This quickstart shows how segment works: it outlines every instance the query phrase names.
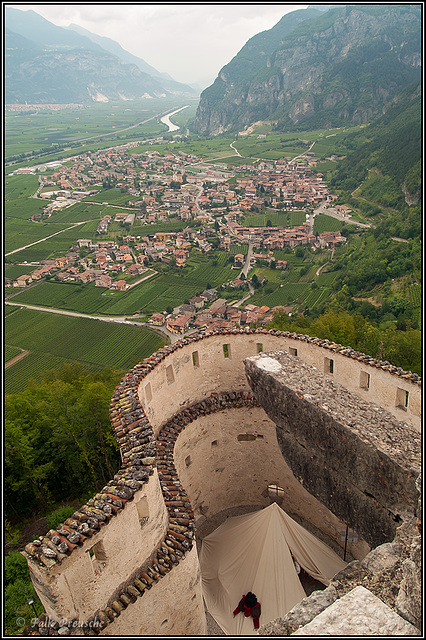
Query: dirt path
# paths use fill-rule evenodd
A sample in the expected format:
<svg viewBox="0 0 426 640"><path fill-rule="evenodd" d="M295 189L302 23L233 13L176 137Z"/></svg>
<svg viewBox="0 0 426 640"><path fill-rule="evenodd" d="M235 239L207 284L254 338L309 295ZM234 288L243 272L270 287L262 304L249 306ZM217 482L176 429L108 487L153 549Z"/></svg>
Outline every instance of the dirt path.
<svg viewBox="0 0 426 640"><path fill-rule="evenodd" d="M316 273L316 277L320 274L321 270L326 266L327 266L327 263L326 263L322 265L317 269Z"/></svg>
<svg viewBox="0 0 426 640"><path fill-rule="evenodd" d="M24 350L22 350L21 353L12 358L6 362L5 363L4 368L6 369L14 364L26 356L30 353L30 351Z"/></svg>

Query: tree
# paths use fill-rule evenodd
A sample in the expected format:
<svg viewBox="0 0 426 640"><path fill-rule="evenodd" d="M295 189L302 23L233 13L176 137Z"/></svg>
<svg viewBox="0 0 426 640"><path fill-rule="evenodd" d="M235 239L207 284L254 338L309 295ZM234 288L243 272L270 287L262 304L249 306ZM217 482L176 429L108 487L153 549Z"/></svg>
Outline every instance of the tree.
<svg viewBox="0 0 426 640"><path fill-rule="evenodd" d="M64 500L77 498L88 490L98 490L112 477L119 465L118 446L112 433L109 417L109 406L110 398L118 377L118 372L109 369L93 374L76 365L65 365L61 370L46 373L41 383L31 382L23 393L5 396L5 458L4 462L6 503L5 508L6 517L13 522L39 510L45 510Z"/></svg>

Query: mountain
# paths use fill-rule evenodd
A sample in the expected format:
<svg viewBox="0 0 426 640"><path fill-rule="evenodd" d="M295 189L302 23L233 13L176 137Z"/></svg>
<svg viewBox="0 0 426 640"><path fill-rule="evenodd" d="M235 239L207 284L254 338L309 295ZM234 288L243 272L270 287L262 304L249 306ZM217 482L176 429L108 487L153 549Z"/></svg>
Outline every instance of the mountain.
<svg viewBox="0 0 426 640"><path fill-rule="evenodd" d="M123 60L123 55L117 55L82 33L56 26L33 11L23 11L6 6L5 15L5 103L9 104L26 102L36 104L59 103L79 103L86 104L94 101L125 100L147 97L164 97L173 94L189 95L194 92L189 88L168 78L154 77L139 67L145 62L138 58L138 64ZM119 52L124 52L118 44L110 40L108 47Z"/></svg>
<svg viewBox="0 0 426 640"><path fill-rule="evenodd" d="M123 62L129 64L135 64L141 71L150 75L158 80L166 90L172 93L183 93L195 95L194 89L188 85L175 81L169 74L158 72L157 70L142 59L134 55L122 48L120 44L109 38L97 35L75 24L71 24L66 28L86 37L99 46L113 55L117 56Z"/></svg>
<svg viewBox="0 0 426 640"><path fill-rule="evenodd" d="M408 205L416 205L421 199L421 172L422 142L420 134L422 121L422 99L420 83L415 83L396 96L384 115L376 119L367 127L348 134L349 147L353 149L340 162L329 185L348 194L365 181L374 179L376 191L372 199L405 212L404 202ZM369 187L368 183L361 187L361 195ZM373 172L372 177L368 178L369 173Z"/></svg>
<svg viewBox="0 0 426 640"><path fill-rule="evenodd" d="M238 130L257 121L266 119L276 122L278 129L295 130L365 123L384 113L388 104L397 93L420 78L421 50L421 14L419 5L400 5L352 5L304 9L288 13L271 29L258 34L249 40L235 57L220 72L213 85L202 92L197 112L190 128L197 132L216 135L222 132Z"/></svg>

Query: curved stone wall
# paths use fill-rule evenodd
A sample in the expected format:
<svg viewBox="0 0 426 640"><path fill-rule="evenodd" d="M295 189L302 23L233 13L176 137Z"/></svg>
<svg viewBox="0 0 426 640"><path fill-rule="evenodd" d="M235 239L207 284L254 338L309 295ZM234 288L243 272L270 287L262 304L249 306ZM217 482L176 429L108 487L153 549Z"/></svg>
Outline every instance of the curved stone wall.
<svg viewBox="0 0 426 640"><path fill-rule="evenodd" d="M240 469L248 455L252 472L244 475L252 484L253 504L267 504L266 487L270 481L289 488L290 511L310 511L314 520L322 521L325 532L335 538L341 523L296 481L280 457L272 424L250 395L242 360L261 352L284 349L333 378L359 396L375 402L420 430L420 380L418 376L330 342L288 332L234 329L203 333L163 348L130 370L116 389L111 402L111 421L121 451L122 468L103 490L58 528L25 547L34 583L48 614L55 620L77 621L102 634L169 635L201 635L205 633L204 611L194 539L196 517L213 515L226 506L248 503L236 481L232 487L230 468L236 451L240 452ZM228 430L222 430L225 422L216 416L237 413L238 419L227 416ZM203 474L202 460L209 464L209 482ZM191 461L191 442L197 452ZM227 431L228 445L220 440ZM189 425L186 436L182 428Z"/></svg>
<svg viewBox="0 0 426 640"><path fill-rule="evenodd" d="M390 412L399 420L403 420L420 431L421 399L421 382L419 376L337 344L317 338L283 331L259 329L235 329L209 332L188 338L160 350L147 360L149 370L139 386L139 398L155 431L161 424L182 407L197 401L216 391L231 389L249 389L244 371L243 360L262 351L286 350L320 371L332 377L350 391L355 393L367 401L374 402Z"/></svg>

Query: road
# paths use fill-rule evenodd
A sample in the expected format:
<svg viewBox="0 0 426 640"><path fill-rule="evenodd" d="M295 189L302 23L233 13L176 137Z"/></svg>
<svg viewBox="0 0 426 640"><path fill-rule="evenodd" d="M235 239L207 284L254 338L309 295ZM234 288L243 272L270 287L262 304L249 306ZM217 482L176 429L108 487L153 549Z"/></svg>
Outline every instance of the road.
<svg viewBox="0 0 426 640"><path fill-rule="evenodd" d="M235 140L234 139L233 143L230 144L230 146L235 152L238 157L243 157L234 146L234 143L237 141Z"/></svg>
<svg viewBox="0 0 426 640"><path fill-rule="evenodd" d="M128 289L132 288L137 285L146 280L150 278L154 275L158 273L157 271L153 270L151 273L139 279L133 283L129 285L128 284Z"/></svg>
<svg viewBox="0 0 426 640"><path fill-rule="evenodd" d="M28 350L21 349L21 353L12 358L6 362L5 361L4 368L6 369L25 357L30 353Z"/></svg>
<svg viewBox="0 0 426 640"><path fill-rule="evenodd" d="M347 224L352 224L358 226L362 228L368 228L372 225L362 223L352 219L348 215L339 213L335 208L331 207L327 207L326 208L324 204L320 204L314 211L314 215L321 214L330 216L335 218Z"/></svg>
<svg viewBox="0 0 426 640"><path fill-rule="evenodd" d="M173 344L183 336L171 333L165 326L154 326L148 323L139 321L135 318L131 316L116 316L112 317L108 316L99 316L86 314L64 310L12 302L5 300L5 304L11 306L20 307L28 309L67 316L91 319L105 322L123 324L130 324L145 327L153 331L159 331L167 336Z"/></svg>
<svg viewBox="0 0 426 640"><path fill-rule="evenodd" d="M85 224L89 221L86 220L84 221L75 223L71 226L55 233L49 236L43 238L27 245L20 247L5 254L5 256L8 256L23 250L40 243L45 241L59 234L72 229L77 226Z"/></svg>
<svg viewBox="0 0 426 640"><path fill-rule="evenodd" d="M248 271L250 270L250 262L252 255L252 248L253 246L251 241L249 241L248 246L248 251L247 253L245 262L243 267L239 275L239 278L241 278L241 275L244 274L244 276L247 280Z"/></svg>
<svg viewBox="0 0 426 640"><path fill-rule="evenodd" d="M298 159L305 156L305 154L309 152L313 147L316 142L316 140L314 140L310 146L307 151L305 151L297 156L293 157L288 163L289 165L296 161Z"/></svg>

